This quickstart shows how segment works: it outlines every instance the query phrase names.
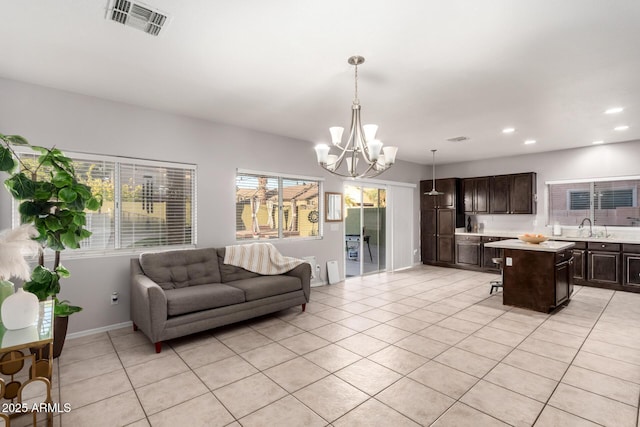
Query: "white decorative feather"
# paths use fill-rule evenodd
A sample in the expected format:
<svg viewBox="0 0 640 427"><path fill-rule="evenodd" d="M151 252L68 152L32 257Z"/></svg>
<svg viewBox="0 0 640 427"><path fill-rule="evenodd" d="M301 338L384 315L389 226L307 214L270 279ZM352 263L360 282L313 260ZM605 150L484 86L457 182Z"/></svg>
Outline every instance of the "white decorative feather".
<svg viewBox="0 0 640 427"><path fill-rule="evenodd" d="M0 233L0 280L7 280L13 277L28 280L31 275L31 270L25 258L26 257L32 257L38 254L40 250L40 244L31 238L38 236L38 232L32 224L25 224L15 229L9 230L5 230Z"/></svg>

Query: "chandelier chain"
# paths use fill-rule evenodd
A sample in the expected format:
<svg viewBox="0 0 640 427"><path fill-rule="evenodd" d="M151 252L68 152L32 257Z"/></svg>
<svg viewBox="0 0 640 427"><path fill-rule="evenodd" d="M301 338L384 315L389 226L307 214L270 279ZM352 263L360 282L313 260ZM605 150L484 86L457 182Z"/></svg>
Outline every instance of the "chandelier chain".
<svg viewBox="0 0 640 427"><path fill-rule="evenodd" d="M355 67L355 93L354 104L357 105L359 104L358 91L358 65L356 62Z"/></svg>

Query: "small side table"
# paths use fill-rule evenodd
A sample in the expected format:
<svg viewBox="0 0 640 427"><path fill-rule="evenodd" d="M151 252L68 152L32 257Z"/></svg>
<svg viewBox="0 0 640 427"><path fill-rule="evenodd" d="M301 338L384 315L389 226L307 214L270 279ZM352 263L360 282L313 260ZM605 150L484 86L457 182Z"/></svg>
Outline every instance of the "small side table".
<svg viewBox="0 0 640 427"><path fill-rule="evenodd" d="M37 323L29 327L17 330L7 330L0 322L0 403L2 407L1 418L9 419L26 413L32 413L33 419L33 425L36 425L38 413L47 411L47 426L53 426L53 412L47 409L53 406L51 396L51 386L53 366L53 356L54 308L53 301L40 302L40 311Z"/></svg>

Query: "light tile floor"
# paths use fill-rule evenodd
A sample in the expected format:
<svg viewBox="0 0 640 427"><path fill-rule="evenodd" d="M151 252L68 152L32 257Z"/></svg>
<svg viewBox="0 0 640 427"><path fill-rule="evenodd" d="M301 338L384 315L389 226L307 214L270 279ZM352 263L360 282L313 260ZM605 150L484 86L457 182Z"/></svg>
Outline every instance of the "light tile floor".
<svg viewBox="0 0 640 427"><path fill-rule="evenodd" d="M423 425L446 426L637 426L640 391L640 295L578 286L569 305L551 315L503 306L501 293L488 296L491 274L422 266L407 271L354 278L336 285L314 288L305 314L298 307L246 322L167 342L159 355L146 337L127 328L68 341L56 365L54 399L71 404L72 412L55 417L55 426L241 426L408 426ZM22 425L19 418L12 425Z"/></svg>

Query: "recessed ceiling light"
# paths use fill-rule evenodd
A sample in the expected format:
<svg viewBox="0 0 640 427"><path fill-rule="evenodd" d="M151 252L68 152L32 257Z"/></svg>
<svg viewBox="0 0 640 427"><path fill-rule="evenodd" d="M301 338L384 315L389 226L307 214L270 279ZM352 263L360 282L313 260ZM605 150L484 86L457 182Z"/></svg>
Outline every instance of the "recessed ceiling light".
<svg viewBox="0 0 640 427"><path fill-rule="evenodd" d="M622 107L613 107L606 110L605 109L605 114L614 114L622 112L625 109Z"/></svg>
<svg viewBox="0 0 640 427"><path fill-rule="evenodd" d="M619 131L623 131L628 129L630 127L627 125L620 125L622 126L618 126L614 128L614 130Z"/></svg>
<svg viewBox="0 0 640 427"><path fill-rule="evenodd" d="M604 142L603 140L599 140L597 141L593 141L592 144L597 145L603 144Z"/></svg>
<svg viewBox="0 0 640 427"><path fill-rule="evenodd" d="M536 140L527 140L523 143L527 145L535 144L536 142Z"/></svg>
<svg viewBox="0 0 640 427"><path fill-rule="evenodd" d="M508 128L504 128L501 132L506 134L515 132L515 128L509 127Z"/></svg>

